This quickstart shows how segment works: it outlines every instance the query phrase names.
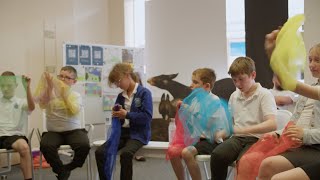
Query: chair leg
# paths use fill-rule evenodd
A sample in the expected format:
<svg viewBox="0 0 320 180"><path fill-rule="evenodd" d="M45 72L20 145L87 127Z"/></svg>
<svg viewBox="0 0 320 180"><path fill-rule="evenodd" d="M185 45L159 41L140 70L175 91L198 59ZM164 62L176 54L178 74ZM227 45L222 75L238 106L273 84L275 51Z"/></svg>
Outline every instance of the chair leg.
<svg viewBox="0 0 320 180"><path fill-rule="evenodd" d="M33 160L33 156L31 146L29 146L30 150L31 161L32 175L32 179L35 179L34 172L34 167Z"/></svg>
<svg viewBox="0 0 320 180"><path fill-rule="evenodd" d="M212 179L211 178L209 175L206 163L207 162L203 161L203 165L205 170L206 179L208 180Z"/></svg>
<svg viewBox="0 0 320 180"><path fill-rule="evenodd" d="M90 160L91 162L90 155L90 151L87 157L87 179L90 180L91 180L91 164Z"/></svg>
<svg viewBox="0 0 320 180"><path fill-rule="evenodd" d="M11 170L11 153L7 153L7 158L8 156L7 160L8 158L8 172L12 171Z"/></svg>
<svg viewBox="0 0 320 180"><path fill-rule="evenodd" d="M9 153L5 153L7 154L7 158L5 159L7 159L7 163L6 168L3 168L4 170L0 172L1 173L6 173L11 171L11 153L7 152ZM3 176L5 176L4 174Z"/></svg>
<svg viewBox="0 0 320 180"><path fill-rule="evenodd" d="M0 176L1 178L0 179L2 180L6 180L7 179L7 175L2 175Z"/></svg>
<svg viewBox="0 0 320 180"><path fill-rule="evenodd" d="M7 163L6 168L0 168L5 170L1 170L0 173L1 174L6 173L11 171L11 153L10 152L6 152L7 156L6 160L7 158ZM6 177L6 175L1 175L1 177Z"/></svg>
<svg viewBox="0 0 320 180"><path fill-rule="evenodd" d="M233 178L235 174L234 175L235 171L235 168L231 166L228 166L228 171L226 180L231 180L235 179Z"/></svg>
<svg viewBox="0 0 320 180"><path fill-rule="evenodd" d="M42 159L42 154L40 150L39 154L40 158L39 169L39 180L42 180L42 162L43 164Z"/></svg>

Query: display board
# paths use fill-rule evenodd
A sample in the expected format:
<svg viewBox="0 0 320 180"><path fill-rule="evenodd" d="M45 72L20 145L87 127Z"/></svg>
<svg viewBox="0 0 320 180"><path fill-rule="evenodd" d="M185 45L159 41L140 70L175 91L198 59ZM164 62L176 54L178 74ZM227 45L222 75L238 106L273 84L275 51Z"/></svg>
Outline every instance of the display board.
<svg viewBox="0 0 320 180"><path fill-rule="evenodd" d="M63 43L63 66L68 65L72 66L77 70L78 76L76 85L74 85L73 89L82 95L85 112L86 123L101 123L106 121L107 125L111 123L110 119L111 111L117 96L121 89L117 88L112 88L108 86L108 74L115 63L126 62L132 64L136 72L140 74L142 82L145 84L146 80L145 75L144 49L140 48L134 48L119 46L95 44L75 43Z"/></svg>

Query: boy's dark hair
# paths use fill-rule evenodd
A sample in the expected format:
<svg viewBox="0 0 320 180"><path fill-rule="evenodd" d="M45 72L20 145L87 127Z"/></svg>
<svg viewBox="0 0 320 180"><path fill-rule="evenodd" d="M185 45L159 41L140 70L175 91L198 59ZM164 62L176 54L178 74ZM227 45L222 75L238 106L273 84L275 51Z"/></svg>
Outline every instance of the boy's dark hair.
<svg viewBox="0 0 320 180"><path fill-rule="evenodd" d="M74 73L76 79L77 77L77 71L74 67L70 66L65 66L61 68L61 71L67 71L73 73Z"/></svg>
<svg viewBox="0 0 320 180"><path fill-rule="evenodd" d="M255 64L253 60L249 57L239 57L234 60L229 69L228 74L232 76L236 76L242 74L252 75L250 74L255 71L256 71L255 66Z"/></svg>
<svg viewBox="0 0 320 180"><path fill-rule="evenodd" d="M209 68L200 68L193 71L192 75L197 76L198 76L203 83L209 83L212 90L214 84L216 80L216 75L214 70Z"/></svg>
<svg viewBox="0 0 320 180"><path fill-rule="evenodd" d="M2 73L1 76L14 76L16 75L12 72L10 71L6 71Z"/></svg>
<svg viewBox="0 0 320 180"><path fill-rule="evenodd" d="M13 79L16 83L16 78L14 73L10 71L6 71L2 73L1 76L1 77L5 76L5 80L6 79ZM8 76L12 76L13 77L8 77ZM1 78L1 80L4 79L4 78Z"/></svg>

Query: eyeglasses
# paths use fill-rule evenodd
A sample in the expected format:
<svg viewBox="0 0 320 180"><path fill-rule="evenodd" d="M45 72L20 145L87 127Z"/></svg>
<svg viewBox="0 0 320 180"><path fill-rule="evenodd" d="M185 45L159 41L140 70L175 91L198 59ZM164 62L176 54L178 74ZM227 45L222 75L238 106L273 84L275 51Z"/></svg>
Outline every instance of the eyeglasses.
<svg viewBox="0 0 320 180"><path fill-rule="evenodd" d="M75 78L73 78L66 76L61 75L57 75L57 78L61 80L75 80Z"/></svg>

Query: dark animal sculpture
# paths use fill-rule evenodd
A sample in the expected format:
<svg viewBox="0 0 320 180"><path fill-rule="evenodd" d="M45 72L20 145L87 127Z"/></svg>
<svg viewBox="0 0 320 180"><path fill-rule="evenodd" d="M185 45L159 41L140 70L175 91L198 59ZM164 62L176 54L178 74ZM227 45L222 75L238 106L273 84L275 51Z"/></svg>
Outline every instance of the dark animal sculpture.
<svg viewBox="0 0 320 180"><path fill-rule="evenodd" d="M176 104L178 100L181 100L190 94L192 90L189 86L184 85L178 82L173 80L173 79L177 77L178 73L177 74L163 75L156 76L151 78L147 81L150 85L155 86L161 89L167 90L173 97L173 98L172 102L171 100L170 102L169 95L165 96L165 93L162 94L161 100L159 106L159 112L162 116L164 120L165 119L174 118L176 111ZM225 99L227 101L229 100L230 96L236 89L236 88L231 78L225 78L215 82L212 92L213 93L221 98Z"/></svg>
<svg viewBox="0 0 320 180"><path fill-rule="evenodd" d="M234 84L232 79L230 78L223 78L225 79L221 79L215 82L214 86L212 90L212 93L216 95L221 98L222 98L228 102L231 95L236 89L235 85Z"/></svg>
<svg viewBox="0 0 320 180"><path fill-rule="evenodd" d="M173 79L177 77L178 73L177 74L163 75L156 76L151 78L147 81L150 85L158 87L158 88L167 90L174 98L175 99L182 99L189 95L189 94L191 91L190 87L189 87L178 82L173 80Z"/></svg>
<svg viewBox="0 0 320 180"><path fill-rule="evenodd" d="M161 97L161 100L158 108L159 112L162 116L163 120L164 118L165 120L168 113L168 111L166 107L165 97L165 93L163 93Z"/></svg>
<svg viewBox="0 0 320 180"><path fill-rule="evenodd" d="M159 112L162 116L163 119L168 120L175 117L176 109L177 100L170 101L169 94L162 93L161 100L159 106Z"/></svg>

